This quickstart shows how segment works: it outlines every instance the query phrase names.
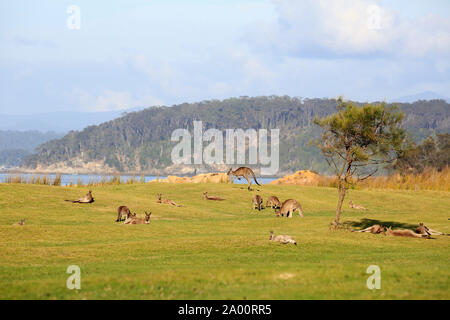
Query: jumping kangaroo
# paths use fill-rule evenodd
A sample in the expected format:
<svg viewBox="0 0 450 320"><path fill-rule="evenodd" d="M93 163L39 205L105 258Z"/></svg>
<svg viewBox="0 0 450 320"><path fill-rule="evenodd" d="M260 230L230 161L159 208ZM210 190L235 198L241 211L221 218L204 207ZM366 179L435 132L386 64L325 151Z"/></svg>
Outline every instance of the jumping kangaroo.
<svg viewBox="0 0 450 320"><path fill-rule="evenodd" d="M150 217L152 213L153 212L148 213L145 211L146 218L136 218L135 214L134 217L124 222L126 223L123 224L149 224L150 222Z"/></svg>
<svg viewBox="0 0 450 320"><path fill-rule="evenodd" d="M203 195L203 199L206 200L210 200L221 201L226 200L222 198L217 196L208 196L207 192L204 192Z"/></svg>
<svg viewBox="0 0 450 320"><path fill-rule="evenodd" d="M418 234L410 230L404 229L392 230L390 226L386 231L386 235L399 236L405 237L422 238L429 238L429 235L424 235Z"/></svg>
<svg viewBox="0 0 450 320"><path fill-rule="evenodd" d="M131 212L127 206L119 206L117 210L118 215L117 218L116 222L122 221L122 218L125 217L125 219L130 217L131 216Z"/></svg>
<svg viewBox="0 0 450 320"><path fill-rule="evenodd" d="M277 217L286 215L286 217L292 217L295 211L298 211L300 217L304 217L303 214L302 208L299 202L293 199L289 199L285 201L284 201L280 209L276 211L277 215Z"/></svg>
<svg viewBox="0 0 450 320"><path fill-rule="evenodd" d="M429 228L422 223L420 223L418 227L417 227L415 231L417 234L426 235L449 235Z"/></svg>
<svg viewBox="0 0 450 320"><path fill-rule="evenodd" d="M297 245L297 243L293 237L288 235L282 235L274 236L274 235L273 231L270 231L270 241L275 241L280 242L284 244L287 244L292 243L296 245Z"/></svg>
<svg viewBox="0 0 450 320"><path fill-rule="evenodd" d="M385 233L385 229L383 225L379 225L377 224L362 230L352 230L352 232L369 232L373 234Z"/></svg>
<svg viewBox="0 0 450 320"><path fill-rule="evenodd" d="M74 203L92 203L94 202L94 198L92 197L92 193L90 189L89 191L84 197L80 198L77 200L64 200L66 201Z"/></svg>
<svg viewBox="0 0 450 320"><path fill-rule="evenodd" d="M263 202L263 198L259 195L254 195L252 198L253 209L258 209L258 211L260 211L262 207Z"/></svg>
<svg viewBox="0 0 450 320"><path fill-rule="evenodd" d="M349 201L349 207L353 209L362 210L368 210L362 206L358 205L356 205L351 201Z"/></svg>
<svg viewBox="0 0 450 320"><path fill-rule="evenodd" d="M20 220L20 221L13 224L15 226L24 226L25 224L25 219L24 219Z"/></svg>
<svg viewBox="0 0 450 320"><path fill-rule="evenodd" d="M239 181L241 176L242 177L248 182L248 189L250 192L251 182L251 176L249 180L249 175L253 176L253 178L256 184L260 186L260 185L257 181L254 173L250 168L246 167L241 167L233 171L231 167L227 173L228 176L233 175L231 176L236 176Z"/></svg>
<svg viewBox="0 0 450 320"><path fill-rule="evenodd" d="M162 199L162 194L158 194L158 198L157 203L167 204L172 205L177 207L181 207L182 206L175 203L175 202L169 199Z"/></svg>
<svg viewBox="0 0 450 320"><path fill-rule="evenodd" d="M276 209L282 208L281 207L281 203L279 199L275 196L270 196L267 201L266 203L266 207L270 207Z"/></svg>

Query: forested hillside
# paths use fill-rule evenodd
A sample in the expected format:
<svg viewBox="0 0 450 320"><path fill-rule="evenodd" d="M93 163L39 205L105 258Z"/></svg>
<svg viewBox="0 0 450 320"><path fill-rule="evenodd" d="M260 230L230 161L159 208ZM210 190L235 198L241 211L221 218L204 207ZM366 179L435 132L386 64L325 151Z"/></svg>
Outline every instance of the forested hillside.
<svg viewBox="0 0 450 320"><path fill-rule="evenodd" d="M215 128L220 130L240 128L244 129L280 128L280 172L285 173L301 169L310 169L325 173L328 167L318 149L308 144L311 138L319 137L320 131L313 123L314 117L322 117L336 111L336 99L303 99L284 96L271 96L269 97L245 97L205 101L190 104L186 103L169 107L153 107L137 112L129 113L117 119L98 125L88 127L81 131L72 131L62 138L50 141L39 146L36 153L26 158L24 166L28 168L44 168L54 164L63 164L67 167L72 167L80 163L101 162L107 167L129 172L135 171L153 173L172 173L163 170L172 165L170 155L173 147L176 143L169 140L174 129L187 128L192 134L194 120L203 120L204 129ZM418 143L431 134L450 131L450 105L443 100L421 101L410 104L398 104L405 114L405 126Z"/></svg>
<svg viewBox="0 0 450 320"><path fill-rule="evenodd" d="M24 158L32 153L37 146L50 140L61 138L63 134L52 132L41 132L33 130L31 131L18 131L8 130L6 131L0 130L0 166L20 166Z"/></svg>

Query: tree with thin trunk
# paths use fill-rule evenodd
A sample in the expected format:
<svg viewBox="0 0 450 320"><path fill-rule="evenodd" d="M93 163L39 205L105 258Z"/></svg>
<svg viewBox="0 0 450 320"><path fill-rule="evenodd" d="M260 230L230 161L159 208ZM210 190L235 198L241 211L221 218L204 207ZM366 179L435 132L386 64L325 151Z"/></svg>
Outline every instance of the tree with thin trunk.
<svg viewBox="0 0 450 320"><path fill-rule="evenodd" d="M402 126L404 115L396 106L388 106L384 103L376 104L367 104L361 107L351 102L344 102L342 98L337 99L337 112L321 119L315 118L314 123L324 129L321 139L314 142L319 147L328 163L336 175L338 191L338 201L335 219L333 223L336 228L339 224L342 207L346 193L350 186L375 174L381 165L394 162L405 146L406 141L405 132Z"/></svg>

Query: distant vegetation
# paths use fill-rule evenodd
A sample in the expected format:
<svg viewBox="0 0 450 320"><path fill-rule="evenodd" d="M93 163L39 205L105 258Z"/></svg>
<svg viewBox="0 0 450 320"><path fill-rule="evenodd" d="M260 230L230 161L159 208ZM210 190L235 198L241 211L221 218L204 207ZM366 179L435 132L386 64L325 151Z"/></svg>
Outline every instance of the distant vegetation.
<svg viewBox="0 0 450 320"><path fill-rule="evenodd" d="M45 133L37 131L4 131L0 130L0 166L4 166L8 167L13 166L20 166L24 158L31 154L38 145L51 140L61 138L63 134L52 132L47 132Z"/></svg>
<svg viewBox="0 0 450 320"><path fill-rule="evenodd" d="M293 172L300 169L308 169L323 173L331 173L319 149L309 143L310 139L320 137L321 129L313 125L313 121L316 116L322 118L336 111L336 99L303 99L284 96L271 96L269 97L245 97L205 101L190 104L186 103L169 107L152 107L142 111L129 113L117 119L95 126L90 126L79 132L73 131L60 139L47 142L39 146L36 153L25 159L24 166L34 168L39 164L48 165L63 161L69 168L75 160L89 161L103 161L105 165L123 172L141 172L154 173L171 165L170 154L174 144L169 140L174 129L185 128L192 131L194 120L202 120L205 128L216 128L220 130L231 128L269 128L280 128L280 173ZM432 100L398 105L405 115L404 123L413 140L419 143L429 135L450 132L450 105L443 100Z"/></svg>

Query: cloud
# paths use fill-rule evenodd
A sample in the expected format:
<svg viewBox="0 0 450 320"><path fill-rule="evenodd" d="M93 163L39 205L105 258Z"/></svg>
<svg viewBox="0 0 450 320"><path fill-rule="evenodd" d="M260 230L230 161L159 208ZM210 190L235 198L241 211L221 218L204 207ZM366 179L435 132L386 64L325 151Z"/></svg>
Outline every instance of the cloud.
<svg viewBox="0 0 450 320"><path fill-rule="evenodd" d="M450 22L446 19L430 14L413 19L406 19L397 12L390 8L381 6L379 1L373 0L305 0L301 1L293 0L274 0L278 15L278 19L270 24L260 24L254 27L252 32L246 36L246 40L261 52L269 50L277 55L287 55L303 57L330 58L354 57L358 58L382 56L408 56L415 57L438 56L448 56L450 52Z"/></svg>
<svg viewBox="0 0 450 320"><path fill-rule="evenodd" d="M105 90L101 95L95 96L83 90L76 88L70 94L72 100L75 100L75 104L79 105L84 111L95 112L99 112L123 110L129 109L138 106L151 106L164 104L161 100L148 95L138 98L133 97L130 92L121 92L109 90Z"/></svg>

